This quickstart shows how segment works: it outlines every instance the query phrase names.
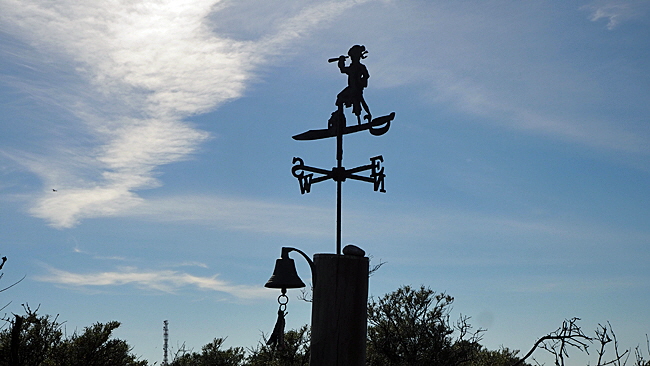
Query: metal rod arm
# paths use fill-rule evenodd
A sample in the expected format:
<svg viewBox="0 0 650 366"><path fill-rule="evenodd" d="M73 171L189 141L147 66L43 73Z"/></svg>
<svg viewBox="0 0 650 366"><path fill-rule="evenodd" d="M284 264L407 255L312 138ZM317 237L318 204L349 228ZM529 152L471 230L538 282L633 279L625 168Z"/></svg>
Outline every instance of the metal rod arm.
<svg viewBox="0 0 650 366"><path fill-rule="evenodd" d="M312 273L312 282L316 283L316 272L314 268L314 263L308 255L299 249L291 247L282 247L282 252L281 257L284 258L288 258L288 254L292 251L295 251L302 255L305 258L309 265Z"/></svg>
<svg viewBox="0 0 650 366"><path fill-rule="evenodd" d="M371 170L373 167L372 163L368 165L360 166L355 168L349 169L346 170L346 173L351 174L361 172L367 170Z"/></svg>
<svg viewBox="0 0 650 366"><path fill-rule="evenodd" d="M325 175L329 175L331 174L331 170L327 170L319 168L308 166L303 166L300 166L300 170L308 171L309 172L321 174Z"/></svg>
<svg viewBox="0 0 650 366"><path fill-rule="evenodd" d="M360 176L352 174L347 174L347 178L351 179L358 180L366 182L373 183L375 182L375 179L371 177L368 177Z"/></svg>

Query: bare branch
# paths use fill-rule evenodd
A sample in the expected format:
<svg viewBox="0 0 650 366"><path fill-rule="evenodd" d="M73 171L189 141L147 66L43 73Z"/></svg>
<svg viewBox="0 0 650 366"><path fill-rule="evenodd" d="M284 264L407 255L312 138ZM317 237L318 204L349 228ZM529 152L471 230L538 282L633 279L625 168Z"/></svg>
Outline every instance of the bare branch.
<svg viewBox="0 0 650 366"><path fill-rule="evenodd" d="M454 327L459 333L458 340L466 340L472 343L480 343L483 338L483 334L487 330L483 328L478 328L472 332L472 325L468 323L471 317L460 314L459 318L454 325ZM468 339L465 337L469 335Z"/></svg>
<svg viewBox="0 0 650 366"><path fill-rule="evenodd" d="M310 289L309 292L306 288L302 288L301 290L301 294L296 297L300 300L310 303L313 301L313 285L310 285Z"/></svg>
<svg viewBox="0 0 650 366"><path fill-rule="evenodd" d="M587 342L591 342L593 338L587 337L577 323L580 319L575 317L564 321L561 327L536 341L534 345L528 353L512 366L517 366L523 364L526 359L531 356L538 347L542 349L546 350L554 355L556 359L555 364L559 366L564 366L564 357L568 357L567 347L569 346L577 348L588 353L588 346Z"/></svg>
<svg viewBox="0 0 650 366"><path fill-rule="evenodd" d="M610 323L607 321L614 343L615 358L611 362L612 364L616 364L618 366L624 365L626 364L630 354L630 349L626 350L623 354L619 354L619 352L618 341ZM624 356L625 360L621 365L621 361Z"/></svg>
<svg viewBox="0 0 650 366"><path fill-rule="evenodd" d="M642 350L641 350L639 344L635 349L635 362L634 366L650 366L650 360L645 360ZM648 354L650 355L650 338L649 340L647 333L646 336L646 346Z"/></svg>
<svg viewBox="0 0 650 366"><path fill-rule="evenodd" d="M370 269L368 274L369 278L371 276L380 269L383 265L387 263L388 262L384 262L380 259L379 263L371 268Z"/></svg>
<svg viewBox="0 0 650 366"><path fill-rule="evenodd" d="M597 351L598 355L597 365L602 365L602 361L606 350L605 349L606 345L612 341L608 334L608 327L598 324L599 328L596 329L597 340L600 344L600 349Z"/></svg>
<svg viewBox="0 0 650 366"><path fill-rule="evenodd" d="M24 275L21 279L7 287L2 289L0 289L0 292L2 292L11 288L21 282L26 278L26 275Z"/></svg>

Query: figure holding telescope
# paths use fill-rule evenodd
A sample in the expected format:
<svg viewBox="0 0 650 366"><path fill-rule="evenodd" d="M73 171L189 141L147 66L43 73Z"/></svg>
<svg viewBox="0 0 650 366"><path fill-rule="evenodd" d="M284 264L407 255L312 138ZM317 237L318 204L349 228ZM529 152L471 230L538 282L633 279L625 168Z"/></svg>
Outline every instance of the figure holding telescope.
<svg viewBox="0 0 650 366"><path fill-rule="evenodd" d="M328 62L333 62L338 61L338 66L341 72L348 75L348 86L341 91L337 96L336 103L338 110L333 115L337 114L340 119L344 120L344 108L352 107L352 111L357 117L358 125L362 124L360 116L362 108L367 113L364 117L369 123L372 119L371 114L368 106L363 97L363 89L367 87L368 83L369 74L366 66L361 63L360 60L366 58L367 52L364 45L353 45L348 52L348 56L341 55L340 57L329 59ZM346 59L349 57L351 61L350 65L346 67Z"/></svg>
<svg viewBox="0 0 650 366"><path fill-rule="evenodd" d="M389 130L391 121L395 118L395 113L373 118L363 95L363 91L368 85L369 73L365 65L360 62L368 52L364 45L353 45L348 52L348 56L342 55L338 57L328 59L329 63L337 62L340 72L348 76L348 85L337 96L335 104L337 108L330 116L326 129L314 129L292 136L296 140L313 140L334 137L340 136L365 130L376 136L382 135ZM352 112L357 118L357 125L353 124L349 126L346 124L345 109L352 107ZM365 111L364 120L362 124L361 115L362 111ZM346 66L346 61L349 57L351 63Z"/></svg>

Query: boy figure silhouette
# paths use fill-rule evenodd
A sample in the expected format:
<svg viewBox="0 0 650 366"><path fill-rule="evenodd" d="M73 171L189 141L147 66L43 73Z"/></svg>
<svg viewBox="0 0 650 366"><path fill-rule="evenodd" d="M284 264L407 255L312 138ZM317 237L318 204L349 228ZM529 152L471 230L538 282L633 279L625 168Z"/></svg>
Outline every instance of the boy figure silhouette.
<svg viewBox="0 0 650 366"><path fill-rule="evenodd" d="M368 84L369 73L365 65L360 62L361 59L365 59L367 52L364 45L355 45L349 49L348 54L351 61L349 66L345 65L346 56L342 55L338 58L338 66L341 72L348 75L348 86L339 93L336 100L337 112L344 122L344 108L352 107L352 111L357 117L358 124L361 124L361 118L360 117L362 106L367 114L363 117L369 122L371 121L371 114L368 106L363 97L363 90Z"/></svg>

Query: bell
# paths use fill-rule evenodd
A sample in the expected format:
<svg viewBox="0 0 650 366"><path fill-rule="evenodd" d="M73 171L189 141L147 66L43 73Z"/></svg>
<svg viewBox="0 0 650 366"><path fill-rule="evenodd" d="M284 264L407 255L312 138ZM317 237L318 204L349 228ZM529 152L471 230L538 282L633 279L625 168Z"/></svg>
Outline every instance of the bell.
<svg viewBox="0 0 650 366"><path fill-rule="evenodd" d="M305 285L298 275L295 266L294 260L290 258L284 252L281 258L276 260L276 264L272 275L265 285L268 288L279 288L283 289L298 288L303 288Z"/></svg>

